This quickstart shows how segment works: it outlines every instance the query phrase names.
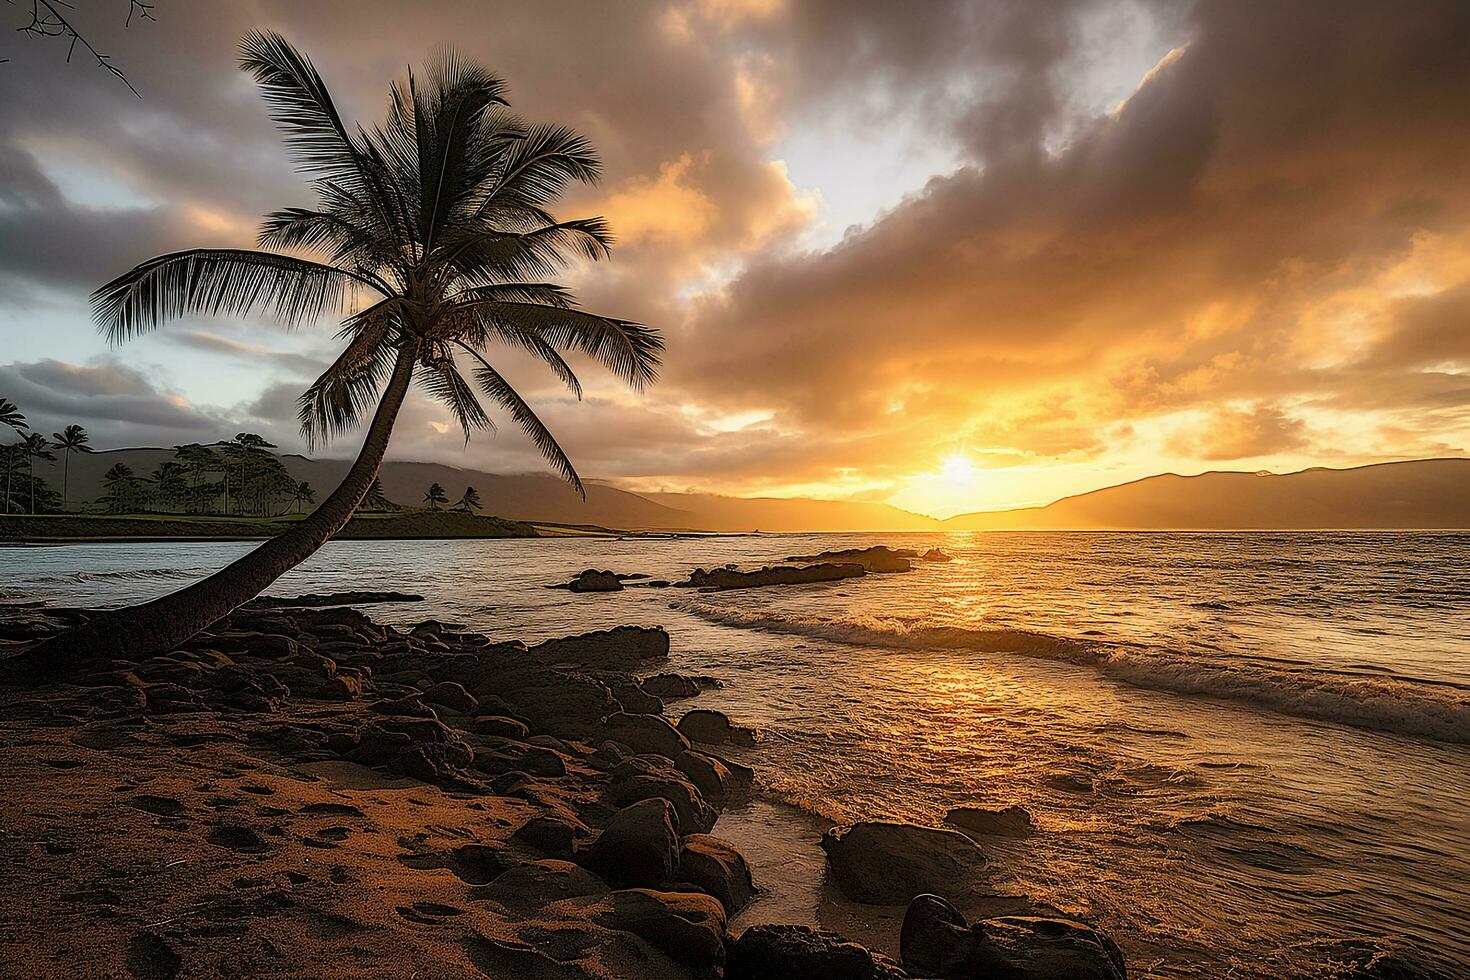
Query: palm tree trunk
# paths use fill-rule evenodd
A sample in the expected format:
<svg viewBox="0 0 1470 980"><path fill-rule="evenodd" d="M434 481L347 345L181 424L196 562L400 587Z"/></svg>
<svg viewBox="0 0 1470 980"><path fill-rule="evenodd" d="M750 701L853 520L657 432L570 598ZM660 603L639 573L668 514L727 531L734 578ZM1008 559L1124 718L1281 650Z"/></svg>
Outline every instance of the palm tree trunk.
<svg viewBox="0 0 1470 980"><path fill-rule="evenodd" d="M156 600L99 615L85 624L52 637L27 652L24 674L37 679L62 675L110 658L133 659L168 651L255 597L283 574L309 557L345 525L378 474L395 421L414 373L416 350L408 343L398 353L393 372L366 435L361 451L339 487L308 517L206 579Z"/></svg>
<svg viewBox="0 0 1470 980"><path fill-rule="evenodd" d="M32 517L35 513L35 487L34 464L34 456L29 456L28 461L29 491L29 512Z"/></svg>
<svg viewBox="0 0 1470 980"><path fill-rule="evenodd" d="M69 461L72 450L68 447L64 453L63 499L63 511L67 511L68 503L69 467Z"/></svg>

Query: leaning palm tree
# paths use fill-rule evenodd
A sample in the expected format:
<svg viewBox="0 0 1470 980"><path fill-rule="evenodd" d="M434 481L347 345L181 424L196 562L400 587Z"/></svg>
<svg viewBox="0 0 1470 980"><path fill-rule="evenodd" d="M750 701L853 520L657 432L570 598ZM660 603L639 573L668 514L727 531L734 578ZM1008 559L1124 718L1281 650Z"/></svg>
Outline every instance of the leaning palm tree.
<svg viewBox="0 0 1470 980"><path fill-rule="evenodd" d="M26 419L15 404L7 399L0 398L0 423L13 429L16 433L20 433L29 427Z"/></svg>
<svg viewBox="0 0 1470 980"><path fill-rule="evenodd" d="M194 249L153 258L97 290L93 306L101 330L118 343L174 318L198 314L270 314L290 328L341 311L342 353L300 398L300 422L309 446L368 422L361 450L340 485L308 517L210 577L163 598L103 615L32 648L30 670L64 670L85 655L133 657L165 651L235 609L313 553L348 521L379 470L400 407L414 379L453 414L467 435L492 427L478 393L506 411L568 482L582 490L573 465L533 410L491 363L497 345L518 349L541 359L578 396L580 384L562 355L573 350L589 356L637 389L654 381L663 345L657 332L640 324L579 311L565 288L546 280L573 258L597 260L608 256L612 239L602 218L558 221L546 210L572 182L595 182L601 169L591 144L567 128L525 124L508 112L501 78L450 53L440 58L425 75L392 85L385 122L349 130L312 64L277 34L251 33L242 42L242 67L254 76L319 200L315 209L289 208L266 217L257 249Z"/></svg>
<svg viewBox="0 0 1470 980"><path fill-rule="evenodd" d="M62 503L64 510L68 504L69 462L71 455L75 452L89 453L94 452L89 444L89 435L81 425L70 424L59 433L53 433L53 447L63 450L64 460Z"/></svg>
<svg viewBox="0 0 1470 980"><path fill-rule="evenodd" d="M435 481L430 486L424 495L424 499L429 505L431 510L438 511L439 505L449 502L444 488Z"/></svg>

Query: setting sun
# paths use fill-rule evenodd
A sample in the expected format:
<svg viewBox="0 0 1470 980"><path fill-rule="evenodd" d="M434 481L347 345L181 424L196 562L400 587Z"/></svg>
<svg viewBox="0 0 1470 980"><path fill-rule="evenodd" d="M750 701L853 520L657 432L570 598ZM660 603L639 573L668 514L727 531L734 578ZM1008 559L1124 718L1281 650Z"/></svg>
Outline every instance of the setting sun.
<svg viewBox="0 0 1470 980"><path fill-rule="evenodd" d="M976 466L964 453L955 453L944 458L940 470L940 475L945 483L955 489L969 490L974 486L978 473Z"/></svg>

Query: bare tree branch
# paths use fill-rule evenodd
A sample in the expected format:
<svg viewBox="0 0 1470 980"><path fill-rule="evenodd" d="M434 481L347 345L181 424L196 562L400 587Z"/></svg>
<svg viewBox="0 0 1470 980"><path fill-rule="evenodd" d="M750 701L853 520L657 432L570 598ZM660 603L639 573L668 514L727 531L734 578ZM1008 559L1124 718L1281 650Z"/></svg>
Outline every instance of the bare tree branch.
<svg viewBox="0 0 1470 980"><path fill-rule="evenodd" d="M66 0L31 0L31 22L16 29L21 33L39 38L62 38L68 40L67 59L68 64L79 45L96 59L97 66L113 74L138 98L143 98L119 67L111 63L109 55L102 54L71 22L61 10L74 11L75 7ZM129 8L124 27L130 27L135 16L140 20L156 20L153 14L155 4L146 0L129 0ZM16 0L6 0L13 6ZM0 59L1 64L9 59Z"/></svg>

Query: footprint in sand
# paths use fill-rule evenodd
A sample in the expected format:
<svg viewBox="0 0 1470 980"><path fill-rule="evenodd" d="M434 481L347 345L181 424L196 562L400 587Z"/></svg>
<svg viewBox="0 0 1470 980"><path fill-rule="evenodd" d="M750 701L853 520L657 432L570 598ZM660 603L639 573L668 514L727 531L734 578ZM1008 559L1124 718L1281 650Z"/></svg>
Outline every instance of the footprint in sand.
<svg viewBox="0 0 1470 980"><path fill-rule="evenodd" d="M140 794L127 801L128 805L145 812L160 816L179 816L186 812L186 807L177 800L168 797L145 794Z"/></svg>
<svg viewBox="0 0 1470 980"><path fill-rule="evenodd" d="M299 813L313 815L364 816L364 812L354 805L332 802L319 802L306 805L300 808Z"/></svg>

